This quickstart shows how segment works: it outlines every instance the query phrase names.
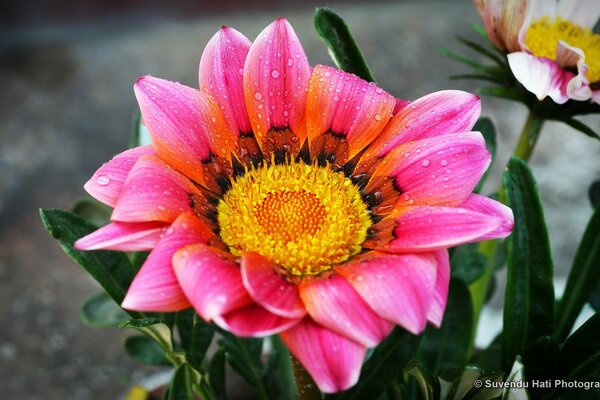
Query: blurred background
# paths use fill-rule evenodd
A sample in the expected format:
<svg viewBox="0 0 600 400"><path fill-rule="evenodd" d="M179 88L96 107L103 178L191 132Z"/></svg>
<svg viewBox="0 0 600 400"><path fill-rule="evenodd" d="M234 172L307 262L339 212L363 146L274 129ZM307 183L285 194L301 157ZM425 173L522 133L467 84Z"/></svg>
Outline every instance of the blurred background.
<svg viewBox="0 0 600 400"><path fill-rule="evenodd" d="M463 67L437 54L440 46L465 53L454 38L458 35L475 38L468 25L480 21L471 1L407 1L381 2L331 1L326 4L311 0L221 0L217 1L101 0L74 1L64 0L7 1L0 4L0 282L0 397L10 399L119 399L131 385L153 371L129 360L121 345L126 333L113 329L98 332L82 326L78 316L81 302L99 289L89 276L69 259L42 228L37 208L70 208L76 198L85 195L82 186L98 166L126 148L136 104L131 86L139 75L150 74L196 87L198 62L205 44L221 25L230 25L252 39L277 16L289 18L302 42L312 64L332 64L325 47L314 32L312 19L315 6L330 5L345 18L382 88L401 98L412 100L433 91L450 88L474 90L477 83L448 80L449 75L465 72ZM557 276L557 292L563 289L565 276L591 211L586 192L592 180L600 178L600 144L561 124L547 123L531 163L540 186L552 242ZM483 114L491 117L497 125L500 151L489 189L496 187L499 177L526 116L524 106L483 97ZM497 294L481 320L485 325L477 342L485 345L501 326L500 310L503 280L500 273ZM594 129L600 128L598 116L584 119Z"/></svg>

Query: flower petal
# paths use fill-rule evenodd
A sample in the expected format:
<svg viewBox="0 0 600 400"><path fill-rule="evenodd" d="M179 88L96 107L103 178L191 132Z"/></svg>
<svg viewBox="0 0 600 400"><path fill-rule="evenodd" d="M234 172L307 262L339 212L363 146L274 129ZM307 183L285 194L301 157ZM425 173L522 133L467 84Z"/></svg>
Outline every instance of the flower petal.
<svg viewBox="0 0 600 400"><path fill-rule="evenodd" d="M190 209L190 194L198 193L196 187L186 178L175 171L155 156L142 156L138 160L129 174L123 186L121 193L111 217L112 221L130 222L157 221L172 222L182 213Z"/></svg>
<svg viewBox="0 0 600 400"><path fill-rule="evenodd" d="M327 66L318 65L314 68L309 84L307 103L307 132L310 143L310 151L313 158L342 165L361 151L378 135L389 120L396 105L396 99L373 84L363 80L355 75Z"/></svg>
<svg viewBox="0 0 600 400"><path fill-rule="evenodd" d="M393 325L376 314L365 302L346 280L340 276L336 275L330 278L316 279L302 282L299 289L301 297L310 316L318 323L367 347L374 347L388 335L393 327ZM371 290L379 290L379 287L372 287Z"/></svg>
<svg viewBox="0 0 600 400"><path fill-rule="evenodd" d="M427 314L427 319L435 326L439 328L442 324L443 316L447 303L450 278L450 262L448 252L447 250L440 250L438 251L432 252L436 260L437 266L434 292L431 305Z"/></svg>
<svg viewBox="0 0 600 400"><path fill-rule="evenodd" d="M386 156L374 172L364 191L366 194L375 193L390 192L390 186L395 190L396 196L388 196L374 210L382 214L390 211L393 207L417 205L433 205L456 206L462 204L471 193L490 163L491 157L480 132L469 132L435 137L407 143L398 147Z"/></svg>
<svg viewBox="0 0 600 400"><path fill-rule="evenodd" d="M437 264L434 257L428 254L422 255L397 255L374 252L370 252L347 263L336 267L336 271L347 280L373 310L380 316L401 326L413 334L420 334L425 328L435 289Z"/></svg>
<svg viewBox="0 0 600 400"><path fill-rule="evenodd" d="M78 250L97 250L104 249L122 251L140 251L153 249L166 229L168 225L162 222L149 222L131 223L113 222L76 241L74 247Z"/></svg>
<svg viewBox="0 0 600 400"><path fill-rule="evenodd" d="M282 340L292 353L308 371L321 391L325 393L332 393L345 390L353 386L358 380L361 368L366 352L365 347L315 323L309 318L305 318L302 322L290 329L280 334Z"/></svg>
<svg viewBox="0 0 600 400"><path fill-rule="evenodd" d="M232 132L252 133L252 130L245 105L243 85L243 68L251 43L244 35L232 28L223 26L211 39L206 46L201 58L199 68L199 85L201 90L211 95L219 105Z"/></svg>
<svg viewBox="0 0 600 400"><path fill-rule="evenodd" d="M181 289L173 269L172 259L175 252L189 244L206 243L215 234L190 211L179 216L173 223L148 257L135 277L122 304L124 308L137 311L168 312L181 310L191 306L189 302Z"/></svg>
<svg viewBox="0 0 600 400"><path fill-rule="evenodd" d="M566 90L568 98L580 101L584 101L589 100L592 96L592 90L589 85L589 81L587 78L588 67L585 61L585 53L580 49L569 45L563 41L559 41L557 46L556 59L557 63L563 68L576 68L578 73L568 82Z"/></svg>
<svg viewBox="0 0 600 400"><path fill-rule="evenodd" d="M375 225L374 229L379 231L375 238L366 240L363 244L364 247L382 250L397 253L429 251L438 250L470 242L483 240L492 232L497 231L504 221L495 216L462 208L418 206L405 209L400 216L389 216Z"/></svg>
<svg viewBox="0 0 600 400"><path fill-rule="evenodd" d="M248 54L244 69L244 82L245 98L251 125L261 147L265 153L281 149L286 144L294 154L298 152L306 136L305 125L306 93L310 76L310 69L306 55L299 40L290 24L284 18L279 18L262 31L254 42Z"/></svg>
<svg viewBox="0 0 600 400"><path fill-rule="evenodd" d="M290 318L301 318L307 313L298 294L298 287L286 281L275 272L276 263L256 253L243 253L240 263L243 282L251 297L259 304L270 312L283 317Z"/></svg>
<svg viewBox="0 0 600 400"><path fill-rule="evenodd" d="M273 335L279 333L288 329L299 323L302 319L290 319L279 316L268 311L256 303L253 303L223 315L215 315L214 322L222 328L242 337L264 337Z"/></svg>
<svg viewBox="0 0 600 400"><path fill-rule="evenodd" d="M487 35L494 45L500 49L512 52L520 50L518 39L519 30L524 21L529 1L519 0L475 0L475 4L483 20Z"/></svg>
<svg viewBox="0 0 600 400"><path fill-rule="evenodd" d="M499 202L481 195L471 194L467 199L460 207L461 208L496 217L501 221L498 228L480 237L478 240L486 240L504 238L508 236L512 231L514 223L514 218L512 210L510 208Z"/></svg>
<svg viewBox="0 0 600 400"><path fill-rule="evenodd" d="M543 100L546 96L550 96L556 104L564 104L569 98L566 91L568 82L575 76L572 72L561 69L557 63L549 59L541 57L536 57L525 52L508 53L508 61L512 72L517 80L529 91L536 95L539 100Z"/></svg>
<svg viewBox="0 0 600 400"><path fill-rule="evenodd" d="M140 146L123 152L117 155L98 169L91 178L84 186L84 189L93 197L99 201L112 207L114 207L120 194L124 182L133 166L140 156L145 155L151 155L155 154L151 146Z"/></svg>
<svg viewBox="0 0 600 400"><path fill-rule="evenodd" d="M175 253L173 260L174 271L181 288L196 311L205 321L210 321L221 315L252 303L251 299L244 287L238 265L232 255L223 251L202 244L186 246Z"/></svg>
<svg viewBox="0 0 600 400"><path fill-rule="evenodd" d="M596 0L563 0L558 2L558 15L565 19L584 27L593 28L600 17L600 3Z"/></svg>
<svg viewBox="0 0 600 400"><path fill-rule="evenodd" d="M211 155L216 155L225 160L230 160L231 152L235 150L237 143L236 135L230 130L216 102L207 94L181 84L149 76L138 78L134 88L144 122L152 137L154 148L159 157L181 173L200 184L205 184L206 180L205 166L203 162L211 159Z"/></svg>

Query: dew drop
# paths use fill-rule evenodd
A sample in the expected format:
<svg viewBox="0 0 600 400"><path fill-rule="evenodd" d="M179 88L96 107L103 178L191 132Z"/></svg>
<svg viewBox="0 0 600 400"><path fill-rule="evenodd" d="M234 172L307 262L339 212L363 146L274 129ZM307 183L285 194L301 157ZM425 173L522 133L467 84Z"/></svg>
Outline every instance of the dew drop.
<svg viewBox="0 0 600 400"><path fill-rule="evenodd" d="M442 159L440 163L442 166L446 166L448 165L448 161L444 159L443 160Z"/></svg>
<svg viewBox="0 0 600 400"><path fill-rule="evenodd" d="M96 183L101 186L105 186L109 184L110 182L110 178L102 175L103 176L98 176L96 180Z"/></svg>
<svg viewBox="0 0 600 400"><path fill-rule="evenodd" d="M260 92L255 92L254 97L257 100L261 100L263 96L262 95Z"/></svg>
<svg viewBox="0 0 600 400"><path fill-rule="evenodd" d="M380 116L382 115L376 114L374 118L376 121L381 121L382 117Z"/></svg>
<svg viewBox="0 0 600 400"><path fill-rule="evenodd" d="M431 163L430 160L426 159L424 160L423 160L421 164L423 168L424 167L428 167L430 164Z"/></svg>
<svg viewBox="0 0 600 400"><path fill-rule="evenodd" d="M273 69L271 72L271 77L275 79L276 79L280 76L280 72L276 69Z"/></svg>

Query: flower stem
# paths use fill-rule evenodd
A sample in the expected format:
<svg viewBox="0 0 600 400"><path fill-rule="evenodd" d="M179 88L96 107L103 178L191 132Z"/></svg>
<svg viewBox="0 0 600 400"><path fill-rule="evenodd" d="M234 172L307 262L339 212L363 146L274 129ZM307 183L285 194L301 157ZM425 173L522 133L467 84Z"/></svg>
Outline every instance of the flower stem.
<svg viewBox="0 0 600 400"><path fill-rule="evenodd" d="M496 255L501 244L501 240L491 240L479 243L477 249L487 257L487 263L485 271L479 279L472 283L469 287L472 296L474 317L473 320L473 334L471 340L471 352L473 350L480 316L486 297L490 282L493 276L496 262ZM532 153L544 123L544 119L536 114L536 109L531 109L523 127L514 152L513 156L518 157L527 162ZM502 182L498 189L499 200L503 203L507 202Z"/></svg>
<svg viewBox="0 0 600 400"><path fill-rule="evenodd" d="M296 382L297 390L298 400L321 400L321 394L317 386L312 378L308 372L296 357L290 353L290 358L294 377Z"/></svg>

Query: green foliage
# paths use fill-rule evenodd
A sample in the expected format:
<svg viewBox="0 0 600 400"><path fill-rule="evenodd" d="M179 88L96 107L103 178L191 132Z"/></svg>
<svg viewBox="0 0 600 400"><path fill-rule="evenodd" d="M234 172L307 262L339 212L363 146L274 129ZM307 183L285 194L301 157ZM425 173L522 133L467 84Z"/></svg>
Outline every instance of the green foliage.
<svg viewBox="0 0 600 400"><path fill-rule="evenodd" d="M317 8L315 14L314 19L315 29L327 47L331 56L337 67L343 70L354 74L367 81L375 82L375 79L343 19L334 11L328 8Z"/></svg>
<svg viewBox="0 0 600 400"><path fill-rule="evenodd" d="M99 328L118 327L120 323L129 318L128 315L112 300L106 292L100 292L90 296L83 304L80 313L80 318L83 324L91 328Z"/></svg>
<svg viewBox="0 0 600 400"><path fill-rule="evenodd" d="M493 123L490 118L485 117L481 117L474 126L472 130L481 132L486 142L486 146L491 155L491 160L490 165L474 189L474 192L480 193L489 175L494 164L496 153L497 144L496 135L496 131L495 127Z"/></svg>
<svg viewBox="0 0 600 400"><path fill-rule="evenodd" d="M502 339L503 349L503 363L505 370L509 368L518 354L522 354L528 344L536 338L552 334L552 325L554 314L553 266L548 236L541 204L536 183L527 165L519 159L513 157L509 162L504 177L504 186L509 207L514 211L515 223L512 234L507 240L508 265L506 291L504 309L504 327Z"/></svg>
<svg viewBox="0 0 600 400"><path fill-rule="evenodd" d="M149 336L145 335L135 335L133 336L127 337L124 343L124 347L128 355L133 359L144 364L162 366L170 366L171 364L165 356L165 354L159 344Z"/></svg>

